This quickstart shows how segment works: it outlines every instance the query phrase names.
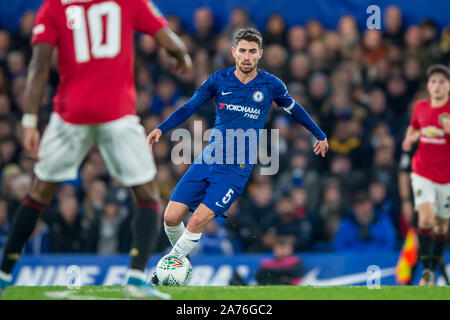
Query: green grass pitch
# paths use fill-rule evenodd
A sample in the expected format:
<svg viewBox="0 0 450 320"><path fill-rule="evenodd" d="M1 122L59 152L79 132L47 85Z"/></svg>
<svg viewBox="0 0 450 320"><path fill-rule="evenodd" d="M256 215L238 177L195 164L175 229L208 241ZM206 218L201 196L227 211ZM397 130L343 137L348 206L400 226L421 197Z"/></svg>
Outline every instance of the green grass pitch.
<svg viewBox="0 0 450 320"><path fill-rule="evenodd" d="M330 287L284 286L245 286L207 287L193 286L191 287L160 287L161 291L171 294L173 300L450 300L450 287L427 287L405 286L383 286L379 289L370 289L362 286ZM12 286L7 289L2 298L6 300L92 300L127 299L123 292L123 287L117 286L86 286L78 288L58 287L28 287Z"/></svg>

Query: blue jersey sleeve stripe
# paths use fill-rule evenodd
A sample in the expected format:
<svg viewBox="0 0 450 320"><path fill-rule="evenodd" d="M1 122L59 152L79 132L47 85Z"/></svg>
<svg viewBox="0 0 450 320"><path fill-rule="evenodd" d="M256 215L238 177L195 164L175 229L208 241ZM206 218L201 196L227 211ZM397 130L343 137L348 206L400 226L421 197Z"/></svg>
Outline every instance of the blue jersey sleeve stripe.
<svg viewBox="0 0 450 320"><path fill-rule="evenodd" d="M285 108L283 108L287 113L291 114L291 110L295 105L295 101L293 101L290 106L289 106Z"/></svg>

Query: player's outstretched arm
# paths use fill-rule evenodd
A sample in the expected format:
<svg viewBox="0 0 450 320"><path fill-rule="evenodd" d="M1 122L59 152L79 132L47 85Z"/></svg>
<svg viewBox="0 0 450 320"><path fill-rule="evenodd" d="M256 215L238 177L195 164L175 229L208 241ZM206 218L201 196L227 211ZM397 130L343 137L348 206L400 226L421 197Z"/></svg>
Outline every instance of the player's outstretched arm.
<svg viewBox="0 0 450 320"><path fill-rule="evenodd" d="M157 31L154 38L158 44L162 47L175 59L175 63L174 67L172 71L177 75L181 75L191 70L192 68L192 62L190 57L183 42L170 28L166 26Z"/></svg>
<svg viewBox="0 0 450 320"><path fill-rule="evenodd" d="M183 123L193 114L203 106L214 94L216 90L216 82L213 74L204 81L204 82L195 92L193 96L182 106L176 110L164 121L154 130L149 134L148 139L149 144L154 144L152 143L158 142L160 136L166 133L175 128Z"/></svg>
<svg viewBox="0 0 450 320"><path fill-rule="evenodd" d="M159 141L160 136L166 133L185 122L188 118L200 108L206 100L197 90L193 97L185 104L176 110L164 121L155 129L148 135L147 140L150 145Z"/></svg>
<svg viewBox="0 0 450 320"><path fill-rule="evenodd" d="M304 126L315 136L317 140L313 146L315 155L321 154L323 158L327 152L329 148L328 142L325 134L314 121L309 115L304 108L294 101L293 101L290 107L283 109L287 112L298 122Z"/></svg>
<svg viewBox="0 0 450 320"><path fill-rule="evenodd" d="M40 136L37 127L38 118L37 114L44 95L45 88L48 80L51 59L54 46L44 43L39 43L35 45L34 44L32 56L28 69L25 91L25 99L24 114L22 118L22 125L24 129L23 138L23 144L26 151L33 158L37 159Z"/></svg>
<svg viewBox="0 0 450 320"><path fill-rule="evenodd" d="M414 144L419 140L420 136L420 130L415 129L415 128L410 125L409 125L407 129L405 137L402 143L402 147L403 151L408 152L410 152L412 149Z"/></svg>

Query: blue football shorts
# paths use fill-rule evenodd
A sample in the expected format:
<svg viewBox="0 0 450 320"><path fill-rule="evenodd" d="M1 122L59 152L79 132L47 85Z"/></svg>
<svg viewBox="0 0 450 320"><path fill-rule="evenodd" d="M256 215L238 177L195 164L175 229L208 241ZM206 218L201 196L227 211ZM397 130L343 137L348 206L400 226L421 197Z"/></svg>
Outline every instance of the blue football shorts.
<svg viewBox="0 0 450 320"><path fill-rule="evenodd" d="M171 196L170 200L186 204L193 213L200 203L202 203L214 212L218 216L226 217L225 213L236 199L241 195L248 180L249 174L248 170L244 170L239 164L197 164L193 163L177 184Z"/></svg>

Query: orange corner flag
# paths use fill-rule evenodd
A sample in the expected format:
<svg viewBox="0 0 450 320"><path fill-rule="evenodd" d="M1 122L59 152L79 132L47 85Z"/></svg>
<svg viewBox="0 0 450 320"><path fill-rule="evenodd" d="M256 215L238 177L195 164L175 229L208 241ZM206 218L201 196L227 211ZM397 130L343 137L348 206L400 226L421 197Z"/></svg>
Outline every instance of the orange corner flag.
<svg viewBox="0 0 450 320"><path fill-rule="evenodd" d="M417 262L418 256L418 239L415 230L412 226L408 231L405 240L404 244L400 253L399 259L396 266L396 272L395 272L397 284L407 284L411 280L412 274L412 270L414 266Z"/></svg>

